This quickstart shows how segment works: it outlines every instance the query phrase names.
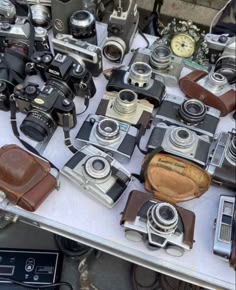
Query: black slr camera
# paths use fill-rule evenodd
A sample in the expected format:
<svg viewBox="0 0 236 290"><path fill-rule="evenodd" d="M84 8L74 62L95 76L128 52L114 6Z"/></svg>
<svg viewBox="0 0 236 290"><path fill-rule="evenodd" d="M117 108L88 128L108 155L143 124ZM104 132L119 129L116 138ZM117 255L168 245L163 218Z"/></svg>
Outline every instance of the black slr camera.
<svg viewBox="0 0 236 290"><path fill-rule="evenodd" d="M128 89L133 91L137 94L139 99L146 99L156 107L159 106L165 93L165 85L161 82L155 79L152 73L152 69L147 63L143 62L136 62L129 66L122 66L118 68L113 69L111 74L109 78L109 81L106 87L107 91L120 91L124 89Z"/></svg>
<svg viewBox="0 0 236 290"><path fill-rule="evenodd" d="M49 78L41 90L35 84L21 85L17 85L14 91L14 95L19 111L27 114L20 127L21 131L26 135L34 140L41 142L52 135L57 125L60 126L64 126L64 117L67 116L69 120L68 123L69 128L73 128L76 124L76 115L75 106L73 100L76 95L84 94L84 87L89 88L89 91L95 93L95 87L91 75L78 63L68 56L57 54L51 63L48 68Z"/></svg>
<svg viewBox="0 0 236 290"><path fill-rule="evenodd" d="M135 0L123 0L119 1L115 1L115 8L109 20L108 27L108 33L107 38L103 47L103 53L105 57L109 60L113 62L122 62L125 54L129 51L134 37L138 27L139 18L139 14L137 10L137 4Z"/></svg>
<svg viewBox="0 0 236 290"><path fill-rule="evenodd" d="M212 145L209 156L209 160L207 168L208 173L212 176L212 182L215 184L233 189L235 192L236 188L236 177L235 179L236 173L236 131L235 129L228 133L222 132L219 137Z"/></svg>

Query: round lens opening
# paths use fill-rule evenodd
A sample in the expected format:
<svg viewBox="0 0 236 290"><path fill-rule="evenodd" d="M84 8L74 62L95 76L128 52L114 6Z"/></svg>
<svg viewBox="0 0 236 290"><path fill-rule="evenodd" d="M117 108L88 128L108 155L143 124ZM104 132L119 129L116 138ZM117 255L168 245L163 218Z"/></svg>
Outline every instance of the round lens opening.
<svg viewBox="0 0 236 290"><path fill-rule="evenodd" d="M162 58L167 57L169 56L171 52L170 51L167 47L157 47L153 52L156 56Z"/></svg>
<svg viewBox="0 0 236 290"><path fill-rule="evenodd" d="M198 114L202 113L202 107L197 103L191 103L187 104L186 108L189 113L194 115L198 115Z"/></svg>
<svg viewBox="0 0 236 290"><path fill-rule="evenodd" d="M101 160L95 160L94 162L93 160L92 167L97 171L102 171L105 167L105 163Z"/></svg>
<svg viewBox="0 0 236 290"><path fill-rule="evenodd" d="M215 80L219 81L223 81L224 80L224 76L222 74L218 73L214 73L214 75L213 75Z"/></svg>
<svg viewBox="0 0 236 290"><path fill-rule="evenodd" d="M106 120L104 121L100 124L100 126L101 130L107 133L111 133L117 130L117 123L111 120Z"/></svg>
<svg viewBox="0 0 236 290"><path fill-rule="evenodd" d="M110 44L104 47L104 53L107 58L111 60L116 61L120 60L122 56L122 50L121 52L120 48L113 44Z"/></svg>
<svg viewBox="0 0 236 290"><path fill-rule="evenodd" d="M76 20L82 21L87 19L90 15L89 16L88 12L84 11L79 11L77 12L73 15L73 18Z"/></svg>
<svg viewBox="0 0 236 290"><path fill-rule="evenodd" d="M159 213L161 217L165 220L169 220L167 221L173 220L175 216L173 211L170 207L164 206L163 206L159 209Z"/></svg>
<svg viewBox="0 0 236 290"><path fill-rule="evenodd" d="M133 67L133 69L136 73L141 74L149 74L150 72L150 67L144 64L137 63L139 64L135 64Z"/></svg>
<svg viewBox="0 0 236 290"><path fill-rule="evenodd" d="M183 130L179 130L178 132L178 136L182 139L188 139L189 137L189 133L187 131Z"/></svg>
<svg viewBox="0 0 236 290"><path fill-rule="evenodd" d="M135 100L135 96L132 92L128 91L121 91L119 95L121 100L125 102L128 102L129 103L134 101Z"/></svg>

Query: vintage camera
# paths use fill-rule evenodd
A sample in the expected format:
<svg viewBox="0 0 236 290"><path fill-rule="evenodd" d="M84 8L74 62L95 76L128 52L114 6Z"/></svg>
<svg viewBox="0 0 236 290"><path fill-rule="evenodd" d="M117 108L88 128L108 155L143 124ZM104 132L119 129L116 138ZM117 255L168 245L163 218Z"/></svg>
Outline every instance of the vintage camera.
<svg viewBox="0 0 236 290"><path fill-rule="evenodd" d="M123 89L128 89L132 90L137 94L140 99L146 99L154 105L155 107L159 106L165 93L165 85L161 82L155 79L152 74L152 69L147 63L141 62L136 62L129 66L121 66L123 67L113 69L108 81L107 88L106 86L107 91L119 91Z"/></svg>
<svg viewBox="0 0 236 290"><path fill-rule="evenodd" d="M139 13L137 10L137 5L136 0L123 0L119 1L115 1L115 8L109 19L107 31L108 32L106 40L103 47L103 53L105 57L109 60L113 62L117 62L121 63L125 55L129 50L131 46L136 32L138 27L139 19Z"/></svg>
<svg viewBox="0 0 236 290"><path fill-rule="evenodd" d="M184 127L170 126L164 123L158 123L151 133L147 146L148 152L158 148L167 153L187 159L203 167L206 165L209 151L211 143L209 136L205 135L200 135Z"/></svg>
<svg viewBox="0 0 236 290"><path fill-rule="evenodd" d="M102 53L100 47L97 46L81 40L73 38L71 35L62 34L60 33L61 34L56 34L56 37L52 39L52 42L55 53L56 52L64 53L69 55L74 58L86 67L87 70L91 72L94 77L95 77L99 76L103 69L102 58Z"/></svg>
<svg viewBox="0 0 236 290"><path fill-rule="evenodd" d="M70 18L70 32L74 38L79 39L83 41L85 41L94 45L97 45L96 21L96 20L93 14L86 10L80 10L75 12L74 12Z"/></svg>
<svg viewBox="0 0 236 290"><path fill-rule="evenodd" d="M132 155L136 145L136 137L138 134L138 130L134 127L122 122L109 118L97 115L89 115L84 122L81 127L76 137L76 143L77 147L82 147L79 145L83 145L90 144L100 148L104 151L111 154L115 159L121 162L125 162L129 160Z"/></svg>
<svg viewBox="0 0 236 290"><path fill-rule="evenodd" d="M207 42L209 50L209 59L210 63L215 64L217 60L221 55L231 39L227 34L223 34L219 35L209 33L205 35L205 39Z"/></svg>
<svg viewBox="0 0 236 290"><path fill-rule="evenodd" d="M152 68L153 73L157 75L165 85L170 86L176 86L180 77L181 72L183 67L183 59L172 55L171 50L167 46L161 45L153 45L148 49L140 49L134 52L134 54L131 60L130 65L135 62L142 62L150 64Z"/></svg>
<svg viewBox="0 0 236 290"><path fill-rule="evenodd" d="M222 132L212 145L211 149L210 147L209 158L207 167L207 171L212 177L212 182L221 186L224 186L236 190L236 136L236 132L234 129L231 133Z"/></svg>
<svg viewBox="0 0 236 290"><path fill-rule="evenodd" d="M236 49L236 37L232 37L225 48L222 54L217 60L215 66L214 71L221 74L225 76L228 81L228 83L232 85L233 84L236 82L236 57L235 53Z"/></svg>
<svg viewBox="0 0 236 290"><path fill-rule="evenodd" d="M235 256L236 247L236 219L236 198L231 196L222 195L220 198L218 213L215 226L215 233L213 250L215 254L224 259L230 262L230 264L236 271L236 262L235 257L233 259L233 251Z"/></svg>
<svg viewBox="0 0 236 290"><path fill-rule="evenodd" d="M64 166L61 171L62 174L67 177L74 182L81 188L85 190L87 194L92 196L107 207L112 208L122 195L129 183L131 178L131 174L127 170L108 154L91 145L86 145L73 156Z"/></svg>
<svg viewBox="0 0 236 290"><path fill-rule="evenodd" d="M148 194L140 191L132 191L129 196L126 206L122 214L121 223L124 227L126 239L137 242L143 240L150 249L154 249L165 248L168 254L178 256L182 256L185 250L190 250L193 245L193 240L195 220L195 216L193 212L166 202L155 200L151 197L148 201Z"/></svg>
<svg viewBox="0 0 236 290"><path fill-rule="evenodd" d="M199 100L195 99L186 99L183 97L171 95L167 94L158 110L154 121L154 125L160 122L164 122L168 125L174 125L188 128L193 131L200 135L207 135L211 138L213 138L220 118L220 111L214 108L207 106Z"/></svg>
<svg viewBox="0 0 236 290"><path fill-rule="evenodd" d="M101 101L97 109L96 114L101 115L121 121L132 125L138 128L142 127L143 129L150 128L153 109L153 105L146 100L139 100L136 93L131 90L125 89L118 92L106 92Z"/></svg>
<svg viewBox="0 0 236 290"><path fill-rule="evenodd" d="M26 18L22 17L17 17L14 24L11 24L7 22L0 22L0 52L4 52L6 47L7 48L8 48L14 45L18 45L19 47L21 44L22 49L27 50L28 53L29 47L29 46L34 45L37 51L38 50L49 50L49 46L48 35L47 30L41 27L35 27L34 42L32 45L31 40L31 28L29 23Z"/></svg>
<svg viewBox="0 0 236 290"><path fill-rule="evenodd" d="M215 72L207 73L204 71L195 70L190 73L184 77L180 79L179 84L180 87L187 97L190 98L198 99L202 101L207 105L215 108L221 111L221 116L224 116L231 112L236 108L236 104L235 91L232 86L228 84L226 77L219 73Z"/></svg>
<svg viewBox="0 0 236 290"><path fill-rule="evenodd" d="M0 22L6 22L13 23L15 19L16 15L16 9L14 4L9 0L2 0L0 3Z"/></svg>

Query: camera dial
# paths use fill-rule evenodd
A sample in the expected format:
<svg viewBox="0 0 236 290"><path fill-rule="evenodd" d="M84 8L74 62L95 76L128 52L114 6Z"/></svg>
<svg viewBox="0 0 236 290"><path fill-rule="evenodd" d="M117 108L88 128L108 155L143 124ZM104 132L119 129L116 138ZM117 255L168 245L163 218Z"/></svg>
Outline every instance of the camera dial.
<svg viewBox="0 0 236 290"><path fill-rule="evenodd" d="M136 111L137 107L137 101L138 97L136 93L128 89L124 89L119 92L115 100L114 105L114 110L120 114L132 114Z"/></svg>
<svg viewBox="0 0 236 290"><path fill-rule="evenodd" d="M89 158L88 158L85 163L84 165L84 169L86 176L87 177L91 178L93 181L96 180L103 182L104 182L104 179L107 179L111 174L111 166L108 160L105 158L101 156L93 156Z"/></svg>
<svg viewBox="0 0 236 290"><path fill-rule="evenodd" d="M172 128L169 138L170 142L176 147L183 149L187 149L191 148L194 144L195 140L195 137L194 132L182 127L178 127L173 129Z"/></svg>
<svg viewBox="0 0 236 290"><path fill-rule="evenodd" d="M162 202L161 202L149 208L149 209L147 213L147 223L150 228L155 232L163 234L169 234L174 233L176 229L178 224L178 214L176 208L172 205L168 203Z"/></svg>
<svg viewBox="0 0 236 290"><path fill-rule="evenodd" d="M104 145L108 145L111 143L117 142L119 140L120 136L120 129L119 122L115 120L107 118L106 119L102 119L102 120L98 122L96 129L96 137L99 143Z"/></svg>
<svg viewBox="0 0 236 290"><path fill-rule="evenodd" d="M158 70L168 70L170 67L172 60L172 56L171 51L168 47L164 46L157 46L152 52L150 58L150 63L152 67Z"/></svg>
<svg viewBox="0 0 236 290"><path fill-rule="evenodd" d="M201 100L194 99L190 99L183 102L180 107L179 112L180 117L184 123L186 123L189 125L197 125L203 121L207 113L207 109L203 102L199 101Z"/></svg>
<svg viewBox="0 0 236 290"><path fill-rule="evenodd" d="M128 79L130 83L131 84L138 87L146 87L148 84L151 78L152 74L152 68L147 64L143 62L136 62L131 65Z"/></svg>

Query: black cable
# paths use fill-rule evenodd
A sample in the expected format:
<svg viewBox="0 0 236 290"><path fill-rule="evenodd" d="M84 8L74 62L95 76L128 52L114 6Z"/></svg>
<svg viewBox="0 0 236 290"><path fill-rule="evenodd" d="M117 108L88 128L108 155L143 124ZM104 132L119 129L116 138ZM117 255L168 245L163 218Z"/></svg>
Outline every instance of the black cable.
<svg viewBox="0 0 236 290"><path fill-rule="evenodd" d="M146 42L147 44L145 48L149 48L150 44L149 40L147 38L143 32L142 31L140 27L141 26L138 26L139 32L140 34Z"/></svg>
<svg viewBox="0 0 236 290"><path fill-rule="evenodd" d="M76 116L82 115L82 114L86 112L89 106L90 96L86 96L84 99L84 101L85 109L81 112L76 114Z"/></svg>
<svg viewBox="0 0 236 290"><path fill-rule="evenodd" d="M58 287L65 286L70 290L73 290L73 288L71 284L67 282L61 282L45 285L30 285L27 283L21 282L8 278L0 276L0 279L11 283L16 285L31 289L45 289Z"/></svg>

